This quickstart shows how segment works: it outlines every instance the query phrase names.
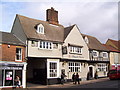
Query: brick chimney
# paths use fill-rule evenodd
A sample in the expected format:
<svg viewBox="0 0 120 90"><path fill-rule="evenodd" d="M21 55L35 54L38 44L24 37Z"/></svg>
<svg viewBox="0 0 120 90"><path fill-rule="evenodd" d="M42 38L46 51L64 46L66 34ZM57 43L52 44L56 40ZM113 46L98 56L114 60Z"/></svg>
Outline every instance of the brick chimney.
<svg viewBox="0 0 120 90"><path fill-rule="evenodd" d="M54 10L54 8L52 6L51 9L47 9L46 14L46 21L47 21L51 24L58 25L59 24L58 19L58 11Z"/></svg>

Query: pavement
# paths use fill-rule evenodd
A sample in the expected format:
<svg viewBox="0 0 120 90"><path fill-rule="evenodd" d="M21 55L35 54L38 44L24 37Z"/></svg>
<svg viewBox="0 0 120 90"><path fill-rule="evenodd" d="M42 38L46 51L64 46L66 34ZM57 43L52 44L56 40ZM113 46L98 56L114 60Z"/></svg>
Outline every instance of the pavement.
<svg viewBox="0 0 120 90"><path fill-rule="evenodd" d="M28 89L31 88L67 88L77 85L72 83L74 82L66 82L68 83L64 83L64 85L60 84L48 85L43 85L30 83L27 83L27 87ZM109 80L108 76L107 78L101 78L92 80L82 81L81 80L80 85L88 84L93 83L101 82L104 81L108 81Z"/></svg>

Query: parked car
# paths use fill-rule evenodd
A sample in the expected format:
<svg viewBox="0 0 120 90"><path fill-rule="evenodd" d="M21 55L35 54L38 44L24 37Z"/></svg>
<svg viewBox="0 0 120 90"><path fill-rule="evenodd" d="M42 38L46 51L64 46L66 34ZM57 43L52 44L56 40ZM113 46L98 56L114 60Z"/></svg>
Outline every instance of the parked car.
<svg viewBox="0 0 120 90"><path fill-rule="evenodd" d="M110 80L116 79L120 79L120 70L114 69L112 70L110 70L108 74Z"/></svg>

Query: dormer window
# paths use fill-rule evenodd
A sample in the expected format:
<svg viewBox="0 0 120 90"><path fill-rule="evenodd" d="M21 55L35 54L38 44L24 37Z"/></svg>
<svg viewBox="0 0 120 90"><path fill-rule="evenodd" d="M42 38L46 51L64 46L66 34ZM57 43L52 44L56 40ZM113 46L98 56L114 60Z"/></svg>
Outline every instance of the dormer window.
<svg viewBox="0 0 120 90"><path fill-rule="evenodd" d="M84 38L84 39L87 44L89 43L89 41L87 37Z"/></svg>
<svg viewBox="0 0 120 90"><path fill-rule="evenodd" d="M93 57L98 57L98 52L94 50L93 51L92 53Z"/></svg>
<svg viewBox="0 0 120 90"><path fill-rule="evenodd" d="M107 52L103 52L103 58L108 58L108 53Z"/></svg>
<svg viewBox="0 0 120 90"><path fill-rule="evenodd" d="M44 34L44 26L41 24L40 23L37 27L37 32L41 34Z"/></svg>

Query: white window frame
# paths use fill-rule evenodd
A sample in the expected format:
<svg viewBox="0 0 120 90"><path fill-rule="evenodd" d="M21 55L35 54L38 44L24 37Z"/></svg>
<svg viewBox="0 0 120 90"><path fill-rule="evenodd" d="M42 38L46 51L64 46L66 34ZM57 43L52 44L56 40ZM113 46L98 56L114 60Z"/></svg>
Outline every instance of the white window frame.
<svg viewBox="0 0 120 90"><path fill-rule="evenodd" d="M81 63L79 62L68 62L69 73L70 72L81 72ZM77 70L76 71L76 69L77 69Z"/></svg>
<svg viewBox="0 0 120 90"><path fill-rule="evenodd" d="M59 61L58 60L56 61L47 61L47 78L58 78L59 76ZM58 74L54 77L51 77L50 74L50 63L56 63L57 65L57 70L56 68L57 72L56 74Z"/></svg>
<svg viewBox="0 0 120 90"><path fill-rule="evenodd" d="M44 26L41 24L40 23L37 27L37 32L41 34L44 34Z"/></svg>
<svg viewBox="0 0 120 90"><path fill-rule="evenodd" d="M53 42L43 41L39 41L38 44L38 48L41 49L52 50L53 48ZM47 42L48 44L48 49L47 46ZM40 46L41 44L41 48ZM50 46L50 44L51 44L51 45ZM45 46L44 47L44 45L45 45ZM50 47L51 47L51 48L50 49Z"/></svg>
<svg viewBox="0 0 120 90"><path fill-rule="evenodd" d="M74 54L82 54L82 48L81 47L76 47L76 46L69 46L69 52ZM77 50L79 50L77 51ZM79 52L78 51L79 51Z"/></svg>
<svg viewBox="0 0 120 90"><path fill-rule="evenodd" d="M16 48L16 50L19 49L21 50L21 54L20 51L18 54L21 55L21 59L18 60L17 57L17 53L16 52L15 61L22 61L22 48Z"/></svg>
<svg viewBox="0 0 120 90"><path fill-rule="evenodd" d="M84 39L87 44L89 43L89 41L87 37L85 35L85 39Z"/></svg>
<svg viewBox="0 0 120 90"><path fill-rule="evenodd" d="M98 66L98 68L97 68L99 72L107 71L107 65L104 63L99 63Z"/></svg>
<svg viewBox="0 0 120 90"><path fill-rule="evenodd" d="M92 68L92 74L94 78L94 74L95 70L94 72L95 68L93 65L89 65L88 67L88 71L89 71L91 66Z"/></svg>
<svg viewBox="0 0 120 90"><path fill-rule="evenodd" d="M106 52L102 52L102 55L103 58L108 58L108 53ZM104 54L106 54L106 56L103 55Z"/></svg>
<svg viewBox="0 0 120 90"><path fill-rule="evenodd" d="M98 51L93 50L92 52L93 57L99 57L98 56ZM96 56L93 54L94 53L96 53Z"/></svg>

